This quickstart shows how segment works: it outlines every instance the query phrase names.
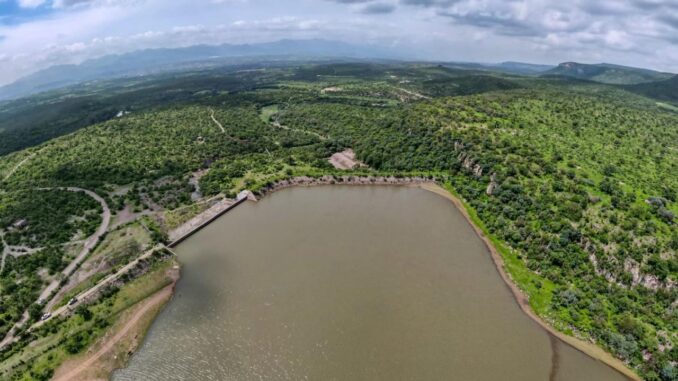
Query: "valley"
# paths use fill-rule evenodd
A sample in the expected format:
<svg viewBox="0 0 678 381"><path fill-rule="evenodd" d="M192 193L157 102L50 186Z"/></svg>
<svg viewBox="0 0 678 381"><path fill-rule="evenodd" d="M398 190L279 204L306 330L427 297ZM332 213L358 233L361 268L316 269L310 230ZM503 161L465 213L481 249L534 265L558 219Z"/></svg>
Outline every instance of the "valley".
<svg viewBox="0 0 678 381"><path fill-rule="evenodd" d="M0 378L11 380L44 379L69 374L59 367L81 358L91 346L114 357L100 341L124 333L125 319L143 310L144 300L153 300L154 316L167 301L167 285L174 285L181 259L165 247L246 190L267 204L269 192L287 187L318 184L402 184L433 181L455 197L501 258L504 271L526 300L525 307L562 336L592 344L634 378L668 381L678 349L678 257L678 114L672 99L645 97L649 84L607 84L563 76L522 75L421 63L278 62L268 65L211 68L104 81L0 104L0 138L0 232L4 248L26 247L30 255L6 256L0 276L0 333L5 338L0 354ZM48 106L62 111L49 118L40 112ZM231 212L216 223L231 220ZM28 119L13 119L20 112ZM30 130L31 140L22 138Z"/></svg>

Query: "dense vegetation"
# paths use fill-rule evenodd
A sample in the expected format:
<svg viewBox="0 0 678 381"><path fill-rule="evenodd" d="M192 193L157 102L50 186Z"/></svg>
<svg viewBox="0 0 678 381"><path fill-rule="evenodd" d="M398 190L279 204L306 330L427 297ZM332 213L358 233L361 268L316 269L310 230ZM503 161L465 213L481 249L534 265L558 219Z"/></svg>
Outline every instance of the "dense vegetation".
<svg viewBox="0 0 678 381"><path fill-rule="evenodd" d="M122 114L157 106L190 103L199 98L232 91L241 91L260 85L269 83L273 80L264 73L257 75L253 73L229 74L241 67L218 69L206 72L192 73L178 77L170 74L98 83L67 88L12 101L0 102L0 156L25 148L30 147L99 122L113 119ZM277 78L285 73L275 72L273 78Z"/></svg>
<svg viewBox="0 0 678 381"><path fill-rule="evenodd" d="M41 247L47 245L57 245L69 242L74 235L89 236L95 231L101 221L100 216L101 206L93 199L81 193L56 190L26 189L12 192L0 193L0 226L10 226L17 221L24 220L26 227L10 229L4 234L4 241L9 245L35 247Z"/></svg>
<svg viewBox="0 0 678 381"><path fill-rule="evenodd" d="M623 85L630 84L636 84L664 80L670 78L672 74L645 69L609 64L584 64L573 62L567 62L559 64L557 67L546 72L547 75L559 75L595 81L603 83Z"/></svg>
<svg viewBox="0 0 678 381"><path fill-rule="evenodd" d="M231 196L241 189L262 189L274 181L300 175L336 174L326 160L331 154L351 147L368 167L355 173L407 175L413 173L436 176L465 201L473 214L496 242L516 283L526 292L535 311L564 332L593 339L633 367L648 380L675 380L678 338L678 256L678 114L650 100L613 87L574 80L520 77L472 72L435 66L341 64L273 69L259 72L194 74L153 80L128 101L130 113L48 142L31 150L33 157L22 151L0 158L0 175L24 159L30 157L3 185L3 189L25 189L25 193L0 192L0 196L19 200L7 219L0 219L0 229L39 206L29 188L73 185L97 191L115 209L151 210L159 213L191 204L192 191L207 196L223 193ZM59 244L64 238L96 225L94 220L69 219L64 233L43 227L37 241ZM96 205L74 205L53 216L95 216ZM67 199L48 202L70 205ZM156 97L170 93L182 96Z"/></svg>
<svg viewBox="0 0 678 381"><path fill-rule="evenodd" d="M15 346L9 351L0 354L0 380L51 380L56 368L69 358L85 351L87 347L103 336L119 322L119 317L140 302L171 283L167 273L168 269L177 264L170 254L158 250L154 255L138 264L137 278L129 279L129 283L113 285L103 290L100 299L93 303L77 307L72 315L66 318L54 319L30 334L31 347ZM129 356L129 353L119 353L118 356Z"/></svg>
<svg viewBox="0 0 678 381"><path fill-rule="evenodd" d="M555 320L564 329L591 335L626 360L645 369L648 379L658 378L669 360L676 358L675 350L662 352L656 348L673 347L677 325L676 296L678 233L675 225L678 160L675 143L678 139L678 120L674 115L650 113L610 100L579 94L552 92L515 92L485 96L448 99L422 104L403 110L401 114L337 105L303 105L290 107L281 119L289 126L304 126L335 136L344 136L362 159L372 167L384 171L438 170L449 173L454 187L476 211L489 230L517 252L528 268L540 275L534 286L534 293L549 301L548 305L535 306L539 312ZM487 195L487 186L492 181L494 189ZM543 289L545 281L552 286Z"/></svg>
<svg viewBox="0 0 678 381"><path fill-rule="evenodd" d="M627 86L626 89L633 92L652 98L669 102L674 104L678 103L678 75L677 75L665 80L639 84ZM674 111L678 111L678 109L673 108Z"/></svg>
<svg viewBox="0 0 678 381"><path fill-rule="evenodd" d="M52 276L65 267L67 263L64 259L64 251L58 247L52 246L31 254L15 258L11 256L7 258L5 269L0 279L0 287L2 291L0 298L0 334L5 335L15 322L19 320L23 313L35 303L43 285L43 281L37 272L42 269L46 269ZM31 308L31 319L39 318L41 309Z"/></svg>
<svg viewBox="0 0 678 381"><path fill-rule="evenodd" d="M36 301L44 283L53 277L69 263L64 245L76 237L87 237L95 231L101 220L99 213L101 206L85 194L58 190L27 190L11 192L0 192L0 227L9 227L0 232L2 239L2 248L16 247L18 251L10 254L3 254L4 267L0 273L0 335L4 335L22 315L24 311ZM19 227L12 226L20 220L25 220L25 226ZM40 309L34 309L32 319L39 317Z"/></svg>

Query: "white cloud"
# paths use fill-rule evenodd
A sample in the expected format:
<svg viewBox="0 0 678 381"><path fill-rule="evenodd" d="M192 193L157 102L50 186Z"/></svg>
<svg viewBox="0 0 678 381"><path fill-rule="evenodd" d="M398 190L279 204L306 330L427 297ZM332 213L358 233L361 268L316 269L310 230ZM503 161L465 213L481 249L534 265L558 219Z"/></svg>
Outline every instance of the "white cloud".
<svg viewBox="0 0 678 381"><path fill-rule="evenodd" d="M45 0L18 0L17 2L20 7L25 8L36 8L41 5L45 3Z"/></svg>
<svg viewBox="0 0 678 381"><path fill-rule="evenodd" d="M18 0L25 6L42 7L52 13L20 23L0 23L0 52L5 58L0 77L0 84L53 64L77 62L102 55L154 47L173 47L200 44L261 42L289 38L325 38L361 43L366 42L398 47L418 57L438 60L493 61L514 60L551 63L573 60L589 62L601 61L678 71L678 17L678 6L675 0L600 0L593 2L586 0L558 1L552 0L181 0Z"/></svg>
<svg viewBox="0 0 678 381"><path fill-rule="evenodd" d="M130 6L136 4L141 3L145 0L53 0L52 7L56 9L71 8L93 7L122 6L120 5Z"/></svg>

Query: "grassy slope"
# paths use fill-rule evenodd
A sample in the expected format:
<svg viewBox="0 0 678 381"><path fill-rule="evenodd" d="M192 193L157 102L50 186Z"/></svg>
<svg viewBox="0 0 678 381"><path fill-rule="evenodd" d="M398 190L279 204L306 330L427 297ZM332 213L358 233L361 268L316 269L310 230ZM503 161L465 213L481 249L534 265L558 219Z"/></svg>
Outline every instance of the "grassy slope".
<svg viewBox="0 0 678 381"><path fill-rule="evenodd" d="M483 233L490 241L503 258L506 270L510 275L512 279L526 295L529 299L530 305L535 312L540 316L545 317L549 314L555 286L553 282L538 275L527 268L524 263L514 251L507 247L505 243L490 232L478 215L476 211L463 199L449 182L443 185L452 195L459 199L466 210L471 220Z"/></svg>
<svg viewBox="0 0 678 381"><path fill-rule="evenodd" d="M76 314L65 320L51 322L40 329L37 334L38 338L30 347L16 355L2 362L0 373L6 380L46 380L50 378L54 369L64 362L72 358L108 332L108 327L116 323L121 315L126 311L163 288L173 281L167 277L167 270L175 265L175 261L165 261L158 263L145 275L125 285L113 295L89 307L93 317L87 320L81 315ZM68 343L73 343L77 336L80 345L73 345L73 352L68 350Z"/></svg>

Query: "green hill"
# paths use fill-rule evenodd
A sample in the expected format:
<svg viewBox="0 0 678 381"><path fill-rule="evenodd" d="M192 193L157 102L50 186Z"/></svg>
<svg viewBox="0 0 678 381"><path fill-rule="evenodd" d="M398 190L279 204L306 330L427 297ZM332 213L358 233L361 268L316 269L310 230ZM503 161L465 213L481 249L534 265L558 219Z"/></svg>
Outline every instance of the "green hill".
<svg viewBox="0 0 678 381"><path fill-rule="evenodd" d="M544 73L544 75L553 75L564 76L604 83L609 84L617 84L622 85L635 84L663 80L670 78L673 74L660 72L646 69L623 66L603 63L601 64L585 64L573 62L560 63L556 68L555 68Z"/></svg>
<svg viewBox="0 0 678 381"><path fill-rule="evenodd" d="M678 74L668 79L660 81L625 86L625 89L638 94L648 97L677 104L678 104Z"/></svg>
<svg viewBox="0 0 678 381"><path fill-rule="evenodd" d="M380 64L360 62L337 62L311 65L306 62L270 62L262 61L258 63L238 63L200 70L189 70L177 73L94 82L65 88L11 101L0 102L0 155L37 145L49 140L99 122L113 119L122 111L133 112L177 103L196 102L217 93L245 91L274 86L283 79L292 79L296 81L322 83L329 81L342 84L343 91L335 95L345 97L355 97L364 94L364 81L379 82L385 93L396 99L395 93L407 96L400 88L408 88L428 96L444 96L467 95L498 90L506 90L524 87L513 80L490 75L486 72L450 68L426 64ZM348 84L359 81L357 88Z"/></svg>

